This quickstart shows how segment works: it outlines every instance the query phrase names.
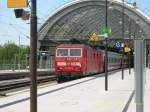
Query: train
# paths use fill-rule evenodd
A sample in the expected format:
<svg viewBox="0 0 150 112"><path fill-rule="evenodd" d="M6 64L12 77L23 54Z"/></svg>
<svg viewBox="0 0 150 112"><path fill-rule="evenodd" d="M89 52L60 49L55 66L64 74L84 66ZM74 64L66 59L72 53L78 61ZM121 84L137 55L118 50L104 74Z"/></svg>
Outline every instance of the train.
<svg viewBox="0 0 150 112"><path fill-rule="evenodd" d="M74 78L77 78L82 77L87 75L92 74L103 72L104 72L105 68L105 51L98 48L93 48L89 46L83 44L67 45L64 44L56 46L55 51L55 59L54 57L55 65L55 71L58 73L57 78L57 82L59 83L65 80L70 80ZM108 51L108 71L121 68L122 64L122 54ZM125 54L123 61L123 67L128 67L128 58Z"/></svg>

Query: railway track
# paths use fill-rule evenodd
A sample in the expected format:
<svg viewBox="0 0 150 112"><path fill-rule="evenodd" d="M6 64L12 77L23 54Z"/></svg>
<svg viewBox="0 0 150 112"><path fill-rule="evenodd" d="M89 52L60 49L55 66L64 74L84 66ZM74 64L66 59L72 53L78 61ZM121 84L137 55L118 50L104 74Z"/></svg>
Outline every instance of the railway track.
<svg viewBox="0 0 150 112"><path fill-rule="evenodd" d="M20 71L16 72L12 72L4 73L0 73L0 81L7 80L17 79L21 79L25 78L30 77L30 75L29 71ZM44 70L46 71L37 71L37 76L40 76L38 77L43 76L49 76L51 74L55 74L55 72L53 70L49 71Z"/></svg>
<svg viewBox="0 0 150 112"><path fill-rule="evenodd" d="M0 95L4 96L2 95L6 96L5 95L7 92L8 91L12 90L17 88L26 87L30 85L30 79L29 78L25 78L23 79L11 80L5 81L1 81L0 84ZM39 77L37 79L37 83L39 84L47 82L56 80L56 75L49 75L51 76L47 76Z"/></svg>

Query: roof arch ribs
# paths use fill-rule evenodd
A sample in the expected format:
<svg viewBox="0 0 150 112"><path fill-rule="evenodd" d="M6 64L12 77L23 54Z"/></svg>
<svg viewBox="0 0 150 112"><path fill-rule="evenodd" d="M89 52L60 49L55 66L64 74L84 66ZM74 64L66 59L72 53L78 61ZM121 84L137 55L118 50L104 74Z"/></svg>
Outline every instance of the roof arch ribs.
<svg viewBox="0 0 150 112"><path fill-rule="evenodd" d="M78 1L75 1L63 6L50 16L44 23L40 28L38 32L38 39L39 41L51 39L60 38L59 36L61 36L61 38L68 38L70 37L64 37L68 35L68 36L75 35L70 38L70 39L75 37L76 34L77 35L88 35L88 33L94 31L99 32L100 28L100 27L105 25L105 0L82 0ZM143 34L146 38L149 38L150 32L150 19L145 15L138 9L126 3L125 4L125 33L125 37L130 37L128 36L134 35L140 38ZM120 22L122 19L122 2L117 1L113 1L113 9L109 10L108 11L108 24L112 29L112 34L109 36L113 38L118 38L122 37L122 33L121 32L122 28L122 24ZM40 41L37 46L40 47ZM127 34L126 32L128 32L130 31L131 32Z"/></svg>

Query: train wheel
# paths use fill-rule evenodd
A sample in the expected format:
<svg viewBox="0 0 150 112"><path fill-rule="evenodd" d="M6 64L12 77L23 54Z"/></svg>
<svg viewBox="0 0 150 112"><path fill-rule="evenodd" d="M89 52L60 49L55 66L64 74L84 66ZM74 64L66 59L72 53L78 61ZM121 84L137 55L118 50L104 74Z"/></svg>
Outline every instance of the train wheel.
<svg viewBox="0 0 150 112"><path fill-rule="evenodd" d="M57 79L57 83L59 83L63 82L63 78L61 74L58 74L57 77L56 81Z"/></svg>
<svg viewBox="0 0 150 112"><path fill-rule="evenodd" d="M62 83L61 78L57 77L57 83L61 83L61 81Z"/></svg>

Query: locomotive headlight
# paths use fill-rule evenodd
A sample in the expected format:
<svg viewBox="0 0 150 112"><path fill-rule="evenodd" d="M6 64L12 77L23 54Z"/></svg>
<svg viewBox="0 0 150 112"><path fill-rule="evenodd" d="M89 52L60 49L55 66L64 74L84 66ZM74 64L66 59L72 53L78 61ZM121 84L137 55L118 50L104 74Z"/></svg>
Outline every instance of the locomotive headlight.
<svg viewBox="0 0 150 112"><path fill-rule="evenodd" d="M77 66L81 67L81 63L79 62L71 62L72 67L73 66Z"/></svg>
<svg viewBox="0 0 150 112"><path fill-rule="evenodd" d="M81 67L81 63L80 62L76 62L76 66L77 66Z"/></svg>
<svg viewBox="0 0 150 112"><path fill-rule="evenodd" d="M66 62L57 62L57 66L66 66Z"/></svg>

